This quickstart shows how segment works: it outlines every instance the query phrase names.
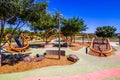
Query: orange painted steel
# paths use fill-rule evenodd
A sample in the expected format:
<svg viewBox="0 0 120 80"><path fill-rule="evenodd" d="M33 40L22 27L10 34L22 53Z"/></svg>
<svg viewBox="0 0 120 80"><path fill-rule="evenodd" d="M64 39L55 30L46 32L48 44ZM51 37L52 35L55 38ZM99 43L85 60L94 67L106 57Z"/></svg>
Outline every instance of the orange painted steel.
<svg viewBox="0 0 120 80"><path fill-rule="evenodd" d="M45 34L46 35L54 30L51 30L53 29L46 31Z"/></svg>
<svg viewBox="0 0 120 80"><path fill-rule="evenodd" d="M10 41L9 38L9 37L13 36L11 34L7 34L5 37L6 40L11 50L18 51L23 51L30 46L29 45L27 38L26 40L24 34L19 35L22 37L20 38L23 38L26 43L26 45L22 47L18 48L16 48L12 46Z"/></svg>
<svg viewBox="0 0 120 80"><path fill-rule="evenodd" d="M103 54L107 54L112 52L112 49L113 51L111 44L110 46L110 41L107 37L106 40L108 41L109 49L110 50L102 52L94 49L93 50L93 46L95 38L93 38L90 46L90 50L97 53Z"/></svg>
<svg viewBox="0 0 120 80"><path fill-rule="evenodd" d="M89 45L92 41L90 38L91 36L95 38L95 39L99 39L98 38L95 34L87 34L88 41Z"/></svg>
<svg viewBox="0 0 120 80"><path fill-rule="evenodd" d="M51 35L49 41L47 42L51 42L51 40L52 40L57 36L59 35L57 34L53 34L55 35ZM68 41L65 36L61 33L60 36L63 40L65 40L66 43Z"/></svg>
<svg viewBox="0 0 120 80"><path fill-rule="evenodd" d="M74 38L75 40L75 36L86 36L88 40L88 44L90 41L90 39L88 34L73 34L72 36L72 40Z"/></svg>
<svg viewBox="0 0 120 80"><path fill-rule="evenodd" d="M45 36L47 36L51 31L52 33L53 29L49 29L51 30L46 31L44 35ZM43 38L44 43L45 42L45 38Z"/></svg>

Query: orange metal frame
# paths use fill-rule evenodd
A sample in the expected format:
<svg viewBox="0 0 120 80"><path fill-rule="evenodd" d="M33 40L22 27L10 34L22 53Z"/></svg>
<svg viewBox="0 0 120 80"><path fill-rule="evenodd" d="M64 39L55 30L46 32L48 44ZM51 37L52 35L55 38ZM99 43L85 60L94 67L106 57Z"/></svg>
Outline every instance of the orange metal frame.
<svg viewBox="0 0 120 80"><path fill-rule="evenodd" d="M88 34L73 34L72 37L73 38L75 39L75 36L86 36L88 40L88 44L90 41L90 39Z"/></svg>
<svg viewBox="0 0 120 80"><path fill-rule="evenodd" d="M52 42L50 41L53 40L57 35L58 37L58 34L54 34L53 36L52 34L48 42ZM65 40L66 43L68 41L65 36L61 33L60 36L63 40Z"/></svg>
<svg viewBox="0 0 120 80"><path fill-rule="evenodd" d="M26 40L24 34L19 35L24 39L24 40L26 43L26 45L25 46L20 48L16 48L12 46L10 41L9 38L9 37L13 35L10 34L7 34L5 37L6 40L11 50L18 51L24 51L27 47L28 49L29 44L27 38Z"/></svg>
<svg viewBox="0 0 120 80"><path fill-rule="evenodd" d="M95 39L96 38L93 38L90 46L90 50L97 53L103 54L107 54L112 52L112 49L113 51L111 44L110 46L110 41L107 37L106 39L108 40L108 43L110 50L108 51L101 52L92 48L93 47L93 43Z"/></svg>

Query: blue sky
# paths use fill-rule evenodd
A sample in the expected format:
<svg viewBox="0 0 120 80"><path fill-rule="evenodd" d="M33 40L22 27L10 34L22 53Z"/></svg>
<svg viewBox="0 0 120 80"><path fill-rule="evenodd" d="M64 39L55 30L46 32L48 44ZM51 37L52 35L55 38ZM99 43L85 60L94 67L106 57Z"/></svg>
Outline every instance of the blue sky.
<svg viewBox="0 0 120 80"><path fill-rule="evenodd" d="M63 17L68 18L75 17L79 17L84 19L85 23L89 29L85 32L93 33L95 31L96 27L101 26L107 25L116 27L118 30L115 32L120 32L120 0L49 0L48 10L51 11L57 10L64 15L63 16Z"/></svg>

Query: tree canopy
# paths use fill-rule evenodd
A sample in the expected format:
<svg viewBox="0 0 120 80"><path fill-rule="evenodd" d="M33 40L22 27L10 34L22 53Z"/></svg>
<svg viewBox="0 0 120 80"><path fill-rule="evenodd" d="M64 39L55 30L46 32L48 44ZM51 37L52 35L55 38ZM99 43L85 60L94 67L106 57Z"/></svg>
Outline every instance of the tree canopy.
<svg viewBox="0 0 120 80"><path fill-rule="evenodd" d="M114 36L115 32L117 29L113 26L100 26L102 27L97 27L96 31L95 32L97 36L102 37L110 37Z"/></svg>
<svg viewBox="0 0 120 80"><path fill-rule="evenodd" d="M88 29L86 25L85 24L83 19L73 17L73 18L66 19L62 19L62 25L61 29L62 33L66 36L71 36L71 35L85 31Z"/></svg>

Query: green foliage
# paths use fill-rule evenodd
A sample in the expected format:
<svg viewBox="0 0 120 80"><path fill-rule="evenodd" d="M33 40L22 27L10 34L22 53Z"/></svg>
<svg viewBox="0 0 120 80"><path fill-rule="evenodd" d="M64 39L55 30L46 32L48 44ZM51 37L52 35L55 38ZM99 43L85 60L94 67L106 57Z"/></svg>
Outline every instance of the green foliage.
<svg viewBox="0 0 120 80"><path fill-rule="evenodd" d="M22 33L29 34L30 34L32 33L28 30L23 30Z"/></svg>
<svg viewBox="0 0 120 80"><path fill-rule="evenodd" d="M84 23L83 19L72 17L74 18L64 19L62 21L62 25L61 29L62 33L66 36L71 36L73 34L80 33L78 32L86 31L87 28L85 24Z"/></svg>
<svg viewBox="0 0 120 80"><path fill-rule="evenodd" d="M1 33L5 32L4 31L4 25L6 23L7 23L11 25L15 25L16 26L12 32L11 30L12 35L17 29L19 29L25 25L26 21L28 21L28 20L30 16L30 11L33 4L34 0L1 0L0 3L0 20L2 23L0 24L3 25L3 26L1 26Z"/></svg>
<svg viewBox="0 0 120 80"><path fill-rule="evenodd" d="M38 31L45 30L46 31L57 27L57 24L56 24L54 16L53 16L49 14L43 14L45 15L41 17L38 19L39 20L35 22L34 20L32 23L31 29L34 30L40 30Z"/></svg>
<svg viewBox="0 0 120 80"><path fill-rule="evenodd" d="M29 18L30 26L31 30L35 31L35 32L43 30L48 30L54 27L54 23L53 20L55 19L52 18L53 16L49 14L47 14L46 10L47 12L47 4L49 3L45 2L43 2L39 3L34 4L33 8L32 6L33 11L30 20Z"/></svg>
<svg viewBox="0 0 120 80"><path fill-rule="evenodd" d="M4 20L8 20L9 19L14 15L16 14L16 12L20 10L19 1L20 0L1 0L0 3L0 20L4 18Z"/></svg>
<svg viewBox="0 0 120 80"><path fill-rule="evenodd" d="M110 37L114 36L115 31L117 30L115 27L111 26L104 26L100 27L97 27L96 31L95 32L97 36L102 37Z"/></svg>
<svg viewBox="0 0 120 80"><path fill-rule="evenodd" d="M4 32L4 36L5 35L12 32L13 30L12 26L11 26L7 28L5 28Z"/></svg>
<svg viewBox="0 0 120 80"><path fill-rule="evenodd" d="M29 22L31 23L32 22L36 22L46 14L46 8L48 3L46 2L38 2L40 3L35 3L29 10L29 14L31 14L29 18Z"/></svg>

